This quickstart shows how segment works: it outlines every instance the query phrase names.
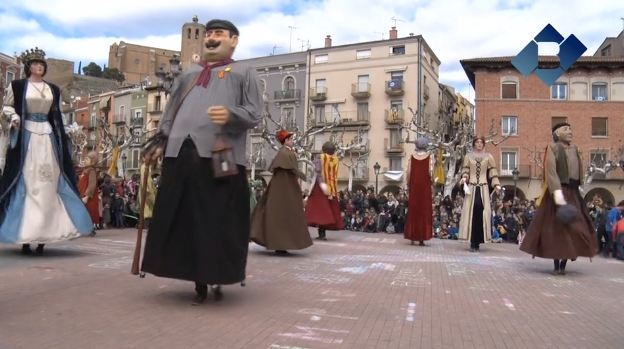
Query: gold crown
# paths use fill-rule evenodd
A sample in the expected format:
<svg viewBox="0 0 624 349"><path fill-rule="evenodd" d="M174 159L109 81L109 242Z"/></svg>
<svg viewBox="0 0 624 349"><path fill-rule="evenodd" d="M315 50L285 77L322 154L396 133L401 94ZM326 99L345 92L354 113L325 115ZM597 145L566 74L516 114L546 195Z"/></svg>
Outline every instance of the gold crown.
<svg viewBox="0 0 624 349"><path fill-rule="evenodd" d="M20 56L20 60L24 63L26 63L30 61L35 60L45 61L45 51L42 50L37 47L33 49L27 50L23 52Z"/></svg>

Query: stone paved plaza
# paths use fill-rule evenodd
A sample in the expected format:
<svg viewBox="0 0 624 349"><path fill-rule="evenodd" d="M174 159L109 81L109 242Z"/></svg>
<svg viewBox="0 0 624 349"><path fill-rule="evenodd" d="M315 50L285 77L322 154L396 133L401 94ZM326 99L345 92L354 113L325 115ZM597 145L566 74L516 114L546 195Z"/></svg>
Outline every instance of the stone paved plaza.
<svg viewBox="0 0 624 349"><path fill-rule="evenodd" d="M551 276L552 261L531 258L512 244L485 244L479 254L469 253L467 243L434 239L426 247L413 246L397 235L344 232L328 232L329 241L317 242L310 248L285 257L275 255L254 244L250 245L247 286L232 285L224 287L224 298L219 303L211 300L200 306L190 305L194 293L192 283L150 276L142 279L129 274L135 230L100 231L96 237L47 246L45 256L21 256L17 247L4 245L0 247L0 348L272 348L281 349L304 348L624 348L624 262L598 256L591 261L583 259L568 264L566 276Z"/></svg>

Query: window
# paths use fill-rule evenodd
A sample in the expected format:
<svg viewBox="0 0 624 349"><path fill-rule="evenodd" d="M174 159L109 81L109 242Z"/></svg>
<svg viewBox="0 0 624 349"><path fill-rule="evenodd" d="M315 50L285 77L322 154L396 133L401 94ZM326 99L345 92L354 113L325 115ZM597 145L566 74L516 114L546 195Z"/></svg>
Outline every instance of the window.
<svg viewBox="0 0 624 349"><path fill-rule="evenodd" d="M92 112L91 114L91 118L90 127L97 127L97 118L96 113Z"/></svg>
<svg viewBox="0 0 624 349"><path fill-rule="evenodd" d="M315 83L315 87L316 91L317 94L326 93L326 80L324 79L316 79Z"/></svg>
<svg viewBox="0 0 624 349"><path fill-rule="evenodd" d="M291 128L295 126L294 111L294 107L284 107L282 110L282 119L283 123L287 128Z"/></svg>
<svg viewBox="0 0 624 349"><path fill-rule="evenodd" d="M353 174L354 178L359 179L366 179L368 175L368 172L367 159L361 158L363 159L358 159L354 167L353 168Z"/></svg>
<svg viewBox="0 0 624 349"><path fill-rule="evenodd" d="M563 116L555 116L551 118L551 128L558 124L563 123L567 123L567 117Z"/></svg>
<svg viewBox="0 0 624 349"><path fill-rule="evenodd" d="M322 54L324 55L316 55L314 58L314 63L317 64L327 63L328 61L328 55L326 54Z"/></svg>
<svg viewBox="0 0 624 349"><path fill-rule="evenodd" d="M502 158L501 159L501 174L506 175L512 175L513 170L518 167L517 160L517 150L503 150L501 154Z"/></svg>
<svg viewBox="0 0 624 349"><path fill-rule="evenodd" d="M360 121L367 121L369 118L369 113L368 104L367 102L363 102L361 103L357 103L357 120Z"/></svg>
<svg viewBox="0 0 624 349"><path fill-rule="evenodd" d="M324 123L326 122L325 117L325 106L323 105L318 105L314 107L314 109L315 119L317 123Z"/></svg>
<svg viewBox="0 0 624 349"><path fill-rule="evenodd" d="M401 137L401 130L399 129L391 129L390 132L390 142L389 147L392 148L396 148L400 147L400 144L402 140Z"/></svg>
<svg viewBox="0 0 624 349"><path fill-rule="evenodd" d="M191 30L189 27L187 33L187 38L190 39L191 37Z"/></svg>
<svg viewBox="0 0 624 349"><path fill-rule="evenodd" d="M601 56L610 56L611 54L611 45L609 45L605 47L601 50Z"/></svg>
<svg viewBox="0 0 624 349"><path fill-rule="evenodd" d="M394 55L404 55L405 53L405 46L403 45L399 46L393 46L391 49L391 54Z"/></svg>
<svg viewBox="0 0 624 349"><path fill-rule="evenodd" d="M593 83L592 86L592 100L599 101L604 101L608 100L607 89L607 84L605 83Z"/></svg>
<svg viewBox="0 0 624 349"><path fill-rule="evenodd" d="M517 117L515 116L503 116L502 119L502 134L503 136L510 135L517 135Z"/></svg>
<svg viewBox="0 0 624 349"><path fill-rule="evenodd" d="M390 157L389 160L389 170L392 171L401 171L403 170L401 162L402 162L400 157Z"/></svg>
<svg viewBox="0 0 624 349"><path fill-rule="evenodd" d="M403 71L392 71L394 72L390 72L391 78L391 80L400 81L404 80L403 79Z"/></svg>
<svg viewBox="0 0 624 349"><path fill-rule="evenodd" d="M567 84L563 83L556 83L558 84L551 85L551 99L558 100L566 100L567 98Z"/></svg>
<svg viewBox="0 0 624 349"><path fill-rule="evenodd" d="M134 118L137 119L142 117L142 111L140 110L135 110L134 113Z"/></svg>
<svg viewBox="0 0 624 349"><path fill-rule="evenodd" d="M195 39L199 39L199 29L196 29L195 32Z"/></svg>
<svg viewBox="0 0 624 349"><path fill-rule="evenodd" d="M517 99L517 83L515 82L503 82L502 85L502 98L505 99Z"/></svg>
<svg viewBox="0 0 624 349"><path fill-rule="evenodd" d="M369 90L369 75L358 75L358 81L357 92L368 92Z"/></svg>
<svg viewBox="0 0 624 349"><path fill-rule="evenodd" d="M7 71L6 76L6 86L4 87L8 87L10 84L15 78L15 73L10 71Z"/></svg>
<svg viewBox="0 0 624 349"><path fill-rule="evenodd" d="M592 137L606 137L608 136L607 129L607 118L601 117L596 117L592 118Z"/></svg>
<svg viewBox="0 0 624 349"><path fill-rule="evenodd" d="M332 104L331 108L332 116L332 120L336 120L336 119L340 118L340 113L338 108L338 104Z"/></svg>
<svg viewBox="0 0 624 349"><path fill-rule="evenodd" d="M131 169L138 169L139 167L140 161L140 149L132 149L131 158L131 163L129 167Z"/></svg>
<svg viewBox="0 0 624 349"><path fill-rule="evenodd" d="M289 76L284 79L283 88L283 90L288 91L294 90L295 88L295 79L291 76Z"/></svg>
<svg viewBox="0 0 624 349"><path fill-rule="evenodd" d="M590 164L594 164L595 166L602 167L606 165L608 157L608 152L607 150L599 149L593 149L595 150L590 150Z"/></svg>
<svg viewBox="0 0 624 349"><path fill-rule="evenodd" d="M120 107L119 105L119 114L116 119L115 121L120 122L126 121L125 120L125 105L121 105Z"/></svg>
<svg viewBox="0 0 624 349"><path fill-rule="evenodd" d="M154 111L161 111L161 96L159 95L154 97Z"/></svg>
<svg viewBox="0 0 624 349"><path fill-rule="evenodd" d="M356 53L356 58L357 60L362 59L367 59L371 57L371 50L369 49L365 49L367 50L357 50Z"/></svg>
<svg viewBox="0 0 624 349"><path fill-rule="evenodd" d="M402 100L392 100L390 103L391 110L392 109L397 109L395 110L399 111L403 109L402 104L403 103Z"/></svg>

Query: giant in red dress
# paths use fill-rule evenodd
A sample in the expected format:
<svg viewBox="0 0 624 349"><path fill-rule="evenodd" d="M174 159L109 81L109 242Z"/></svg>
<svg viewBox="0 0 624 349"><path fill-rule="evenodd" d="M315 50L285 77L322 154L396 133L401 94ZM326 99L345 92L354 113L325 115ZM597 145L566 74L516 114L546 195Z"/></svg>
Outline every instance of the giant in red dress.
<svg viewBox="0 0 624 349"><path fill-rule="evenodd" d="M430 165L430 155L420 161L412 156L410 156L410 175L408 179L409 191L408 211L406 225L404 232L404 238L413 241L423 241L431 239L433 234L432 216L433 212L432 207L432 199L431 178L429 170Z"/></svg>
<svg viewBox="0 0 624 349"><path fill-rule="evenodd" d="M328 230L341 230L345 226L341 216L339 204L337 196L337 188L338 157L334 155L326 154L321 154L320 160L315 161L315 165L317 173L317 179L310 193L306 206L305 216L309 226L314 226ZM326 183L328 188L331 199L320 189L320 182Z"/></svg>

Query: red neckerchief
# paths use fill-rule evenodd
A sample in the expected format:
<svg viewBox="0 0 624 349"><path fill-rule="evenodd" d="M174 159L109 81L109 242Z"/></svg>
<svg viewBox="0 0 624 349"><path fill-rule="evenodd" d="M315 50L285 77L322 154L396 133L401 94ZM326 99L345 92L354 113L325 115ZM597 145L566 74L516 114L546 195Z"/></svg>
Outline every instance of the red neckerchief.
<svg viewBox="0 0 624 349"><path fill-rule="evenodd" d="M197 81L196 86L201 86L206 88L209 82L211 77L211 73L212 69L221 66L228 65L234 61L231 59L225 59L227 60L220 61L213 64L203 63L199 63L203 68L199 76Z"/></svg>

